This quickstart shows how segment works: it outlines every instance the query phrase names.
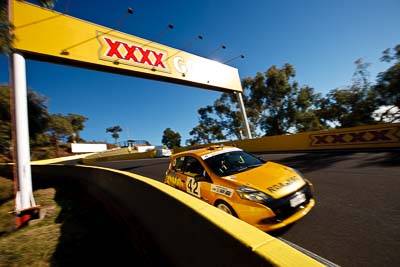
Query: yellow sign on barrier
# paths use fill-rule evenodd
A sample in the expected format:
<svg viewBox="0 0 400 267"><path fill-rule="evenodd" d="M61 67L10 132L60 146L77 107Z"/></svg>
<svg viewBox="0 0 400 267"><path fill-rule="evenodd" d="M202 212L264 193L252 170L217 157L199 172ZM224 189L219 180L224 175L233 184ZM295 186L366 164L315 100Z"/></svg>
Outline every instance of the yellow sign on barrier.
<svg viewBox="0 0 400 267"><path fill-rule="evenodd" d="M115 73L199 87L213 90L242 92L241 83L237 69L227 65L147 40L88 22L60 13L49 10L26 2L13 0L12 5L12 22L15 27L14 31L16 38L14 46L18 51L22 52L29 58Z"/></svg>
<svg viewBox="0 0 400 267"><path fill-rule="evenodd" d="M388 126L380 128L362 129L355 128L354 130L346 130L339 132L326 133L310 134L310 146L313 147L336 146L342 146L349 145L347 146L362 145L371 145L388 144L399 145L400 135L400 128L395 125L388 127Z"/></svg>

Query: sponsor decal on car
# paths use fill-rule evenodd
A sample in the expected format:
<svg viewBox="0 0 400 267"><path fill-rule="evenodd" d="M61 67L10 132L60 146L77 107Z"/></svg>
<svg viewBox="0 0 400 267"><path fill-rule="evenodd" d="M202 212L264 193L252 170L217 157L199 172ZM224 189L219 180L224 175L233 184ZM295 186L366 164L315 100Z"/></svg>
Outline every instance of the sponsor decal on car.
<svg viewBox="0 0 400 267"><path fill-rule="evenodd" d="M286 180L286 181L275 184L267 188L270 192L275 192L285 187L289 186L299 180L301 179L296 176L293 176Z"/></svg>
<svg viewBox="0 0 400 267"><path fill-rule="evenodd" d="M165 182L170 185L174 187L182 189L184 187L184 183L179 177L171 175L167 175L166 178Z"/></svg>
<svg viewBox="0 0 400 267"><path fill-rule="evenodd" d="M231 198L233 194L233 189L222 186L216 185L212 184L214 185L211 185L211 191L215 193L223 195Z"/></svg>

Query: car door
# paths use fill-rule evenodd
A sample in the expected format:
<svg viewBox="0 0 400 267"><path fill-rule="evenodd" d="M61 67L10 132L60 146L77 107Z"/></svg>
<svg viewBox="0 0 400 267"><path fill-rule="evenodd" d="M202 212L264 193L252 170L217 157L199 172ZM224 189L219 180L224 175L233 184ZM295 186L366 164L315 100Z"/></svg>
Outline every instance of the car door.
<svg viewBox="0 0 400 267"><path fill-rule="evenodd" d="M196 158L191 156L186 156L182 168L182 172L178 174L181 179L185 181L185 191L190 194L206 201L209 202L209 198L211 185L211 181L204 168L200 161Z"/></svg>
<svg viewBox="0 0 400 267"><path fill-rule="evenodd" d="M185 162L185 158L184 156L181 156L173 158L167 171L166 174L164 182L169 185L173 187L177 188L181 190L186 191L186 177L183 173L183 167Z"/></svg>

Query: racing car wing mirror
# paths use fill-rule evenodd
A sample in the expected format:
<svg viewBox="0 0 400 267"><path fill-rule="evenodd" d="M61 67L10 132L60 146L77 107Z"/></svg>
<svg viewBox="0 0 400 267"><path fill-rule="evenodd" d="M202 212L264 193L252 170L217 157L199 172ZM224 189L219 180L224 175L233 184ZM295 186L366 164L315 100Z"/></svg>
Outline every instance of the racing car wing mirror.
<svg viewBox="0 0 400 267"><path fill-rule="evenodd" d="M257 158L264 163L268 162L265 160L260 156L256 155L256 159Z"/></svg>
<svg viewBox="0 0 400 267"><path fill-rule="evenodd" d="M203 170L202 174L195 176L195 180L198 181L204 181L211 182L211 178L210 177L206 171L207 170Z"/></svg>

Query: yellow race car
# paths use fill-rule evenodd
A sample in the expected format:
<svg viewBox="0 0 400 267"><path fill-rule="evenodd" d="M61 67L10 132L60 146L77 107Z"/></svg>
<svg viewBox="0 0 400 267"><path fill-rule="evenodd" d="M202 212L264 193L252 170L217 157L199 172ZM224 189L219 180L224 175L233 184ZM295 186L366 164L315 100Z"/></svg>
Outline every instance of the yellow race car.
<svg viewBox="0 0 400 267"><path fill-rule="evenodd" d="M286 226L298 220L307 214L315 204L313 193L313 185L297 170L277 163L265 161L236 147L221 145L186 151L178 153L172 155L170 164L166 172L164 182L169 185L184 191L211 204L224 211L264 231L272 231Z"/></svg>

